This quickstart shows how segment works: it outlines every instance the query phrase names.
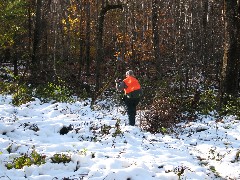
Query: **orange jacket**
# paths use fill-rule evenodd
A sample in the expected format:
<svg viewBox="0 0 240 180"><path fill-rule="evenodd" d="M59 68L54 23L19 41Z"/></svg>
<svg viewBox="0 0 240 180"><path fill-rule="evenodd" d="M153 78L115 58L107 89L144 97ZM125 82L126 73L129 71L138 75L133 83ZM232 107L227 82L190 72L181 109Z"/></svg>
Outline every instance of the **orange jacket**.
<svg viewBox="0 0 240 180"><path fill-rule="evenodd" d="M138 81L135 77L131 76L128 76L128 77L123 80L123 81L126 85L128 87L124 88L125 95L126 94L130 93L136 90L139 90L141 87Z"/></svg>

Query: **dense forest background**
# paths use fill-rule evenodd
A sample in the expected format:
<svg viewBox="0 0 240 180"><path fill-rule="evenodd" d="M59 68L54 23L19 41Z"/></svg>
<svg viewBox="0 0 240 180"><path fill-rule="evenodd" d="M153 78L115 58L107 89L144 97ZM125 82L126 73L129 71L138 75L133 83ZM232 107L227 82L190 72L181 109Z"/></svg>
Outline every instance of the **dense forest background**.
<svg viewBox="0 0 240 180"><path fill-rule="evenodd" d="M238 98L240 87L240 0L224 0L220 1L210 0L125 0L25 0L1 0L0 5L0 52L1 76L1 90L16 92L16 104L27 98L23 94L27 92L26 86L36 90L41 95L46 94L46 90L60 88L77 95L91 97L94 103L105 91L114 87L113 79L124 77L126 69L132 69L143 85L144 94L142 108L151 109L161 114L177 114L175 111L176 107L183 107L193 110L201 109L208 112L214 109L220 109L231 102L236 112L240 106L240 102ZM11 80L8 73L12 73L14 85L12 90L7 83ZM231 97L234 97L234 105Z"/></svg>

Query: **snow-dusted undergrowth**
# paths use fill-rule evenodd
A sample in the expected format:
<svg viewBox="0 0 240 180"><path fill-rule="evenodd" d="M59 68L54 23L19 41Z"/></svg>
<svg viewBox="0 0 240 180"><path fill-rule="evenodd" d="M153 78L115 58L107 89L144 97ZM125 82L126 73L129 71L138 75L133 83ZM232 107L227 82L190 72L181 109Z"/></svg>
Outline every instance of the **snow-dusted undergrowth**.
<svg viewBox="0 0 240 180"><path fill-rule="evenodd" d="M127 117L123 112L123 108L119 107L112 107L107 110L91 110L89 101L76 102L72 104L64 103L46 103L42 104L39 99L19 107L15 107L11 105L11 96L0 96L0 180L19 180L23 179L36 180L68 179L101 180L144 180L195 179L199 180L212 179L240 179L240 159L239 155L240 147L240 121L230 117L223 119L216 119L209 117L201 117L198 121L178 124L177 128L173 134L164 135L160 134L152 134L143 131L138 127L133 127L126 125ZM24 155L30 156L34 150L41 156L45 157L45 163L38 165L25 166L21 169L17 169L13 168L8 170L5 165ZM52 157L57 154L64 155L70 157L70 162L64 163L54 163ZM66 131L62 130L64 126Z"/></svg>

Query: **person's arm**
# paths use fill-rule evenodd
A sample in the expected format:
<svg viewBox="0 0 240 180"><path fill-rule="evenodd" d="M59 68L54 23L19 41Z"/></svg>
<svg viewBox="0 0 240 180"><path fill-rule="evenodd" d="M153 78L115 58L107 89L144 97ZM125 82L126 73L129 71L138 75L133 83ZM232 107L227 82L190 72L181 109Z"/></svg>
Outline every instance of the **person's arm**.
<svg viewBox="0 0 240 180"><path fill-rule="evenodd" d="M127 87L125 83L124 82L124 81L120 82L116 82L116 88L118 91L122 91L123 89Z"/></svg>

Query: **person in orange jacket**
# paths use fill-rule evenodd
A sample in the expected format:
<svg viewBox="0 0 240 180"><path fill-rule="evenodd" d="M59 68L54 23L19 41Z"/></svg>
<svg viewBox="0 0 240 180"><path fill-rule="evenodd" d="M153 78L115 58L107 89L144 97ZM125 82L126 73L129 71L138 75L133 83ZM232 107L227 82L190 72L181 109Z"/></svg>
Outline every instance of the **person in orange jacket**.
<svg viewBox="0 0 240 180"><path fill-rule="evenodd" d="M134 74L132 70L130 70L126 72L126 77L123 81L119 81L118 79L115 80L116 84L116 89L119 91L124 91L124 97L123 99L125 104L127 108L127 112L129 120L129 125L134 126L135 124L136 108L140 101L142 95L142 91L141 86L139 82L134 76Z"/></svg>

